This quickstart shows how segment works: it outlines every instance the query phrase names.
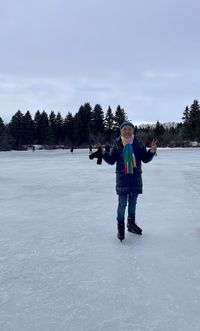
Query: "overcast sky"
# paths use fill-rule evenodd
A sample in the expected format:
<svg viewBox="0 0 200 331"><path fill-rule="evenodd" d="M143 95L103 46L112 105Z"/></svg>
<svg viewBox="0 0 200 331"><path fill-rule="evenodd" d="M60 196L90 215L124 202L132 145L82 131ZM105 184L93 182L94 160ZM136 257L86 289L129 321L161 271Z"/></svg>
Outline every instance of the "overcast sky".
<svg viewBox="0 0 200 331"><path fill-rule="evenodd" d="M200 100L200 4L199 0L75 0L0 0L0 115L6 123L19 108L24 114L28 109L33 115L38 110L61 112L64 117L69 111L75 114L83 103L90 102L93 107L98 102L105 112L110 104L114 113L118 104L122 106L133 123L154 122L180 121L186 105L191 105L194 99Z"/></svg>

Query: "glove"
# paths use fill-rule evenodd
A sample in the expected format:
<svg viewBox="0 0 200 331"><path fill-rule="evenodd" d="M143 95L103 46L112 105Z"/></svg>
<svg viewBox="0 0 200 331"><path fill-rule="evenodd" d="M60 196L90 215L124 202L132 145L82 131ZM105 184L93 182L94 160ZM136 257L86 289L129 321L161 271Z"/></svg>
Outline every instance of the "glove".
<svg viewBox="0 0 200 331"><path fill-rule="evenodd" d="M97 151L96 151L93 153L89 155L89 159L91 159L91 160L95 158L97 158L97 164L101 164L102 162L102 148L100 147L98 147Z"/></svg>

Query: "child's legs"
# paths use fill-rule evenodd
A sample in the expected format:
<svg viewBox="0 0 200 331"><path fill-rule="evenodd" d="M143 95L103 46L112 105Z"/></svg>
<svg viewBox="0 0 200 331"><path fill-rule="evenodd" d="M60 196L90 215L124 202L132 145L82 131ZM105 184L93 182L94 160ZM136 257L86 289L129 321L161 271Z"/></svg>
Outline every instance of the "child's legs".
<svg viewBox="0 0 200 331"><path fill-rule="evenodd" d="M127 195L125 194L120 194L122 195L118 195L118 202L117 217L117 221L122 223L124 222L125 212L126 207L127 203Z"/></svg>
<svg viewBox="0 0 200 331"><path fill-rule="evenodd" d="M135 219L135 217L136 207L138 194L136 193L131 193L133 194L129 194L128 201L128 217L133 218L131 219Z"/></svg>

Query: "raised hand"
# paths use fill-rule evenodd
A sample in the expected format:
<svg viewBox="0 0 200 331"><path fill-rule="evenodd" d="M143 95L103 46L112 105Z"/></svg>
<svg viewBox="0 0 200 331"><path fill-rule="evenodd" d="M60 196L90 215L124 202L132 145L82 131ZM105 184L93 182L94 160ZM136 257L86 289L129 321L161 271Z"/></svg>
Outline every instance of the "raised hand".
<svg viewBox="0 0 200 331"><path fill-rule="evenodd" d="M158 139L154 138L151 143L150 148L152 153L156 153L157 149L157 147Z"/></svg>

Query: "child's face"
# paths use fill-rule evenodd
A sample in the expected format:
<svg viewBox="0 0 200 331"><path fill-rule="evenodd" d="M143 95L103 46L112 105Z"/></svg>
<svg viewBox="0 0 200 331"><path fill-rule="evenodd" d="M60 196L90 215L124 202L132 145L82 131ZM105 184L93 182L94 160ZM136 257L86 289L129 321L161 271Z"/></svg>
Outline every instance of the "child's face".
<svg viewBox="0 0 200 331"><path fill-rule="evenodd" d="M129 138L133 136L134 131L132 127L130 126L124 126L121 130L121 135L126 138Z"/></svg>

